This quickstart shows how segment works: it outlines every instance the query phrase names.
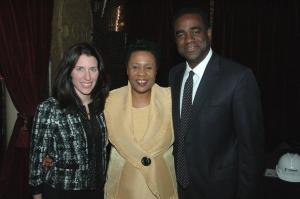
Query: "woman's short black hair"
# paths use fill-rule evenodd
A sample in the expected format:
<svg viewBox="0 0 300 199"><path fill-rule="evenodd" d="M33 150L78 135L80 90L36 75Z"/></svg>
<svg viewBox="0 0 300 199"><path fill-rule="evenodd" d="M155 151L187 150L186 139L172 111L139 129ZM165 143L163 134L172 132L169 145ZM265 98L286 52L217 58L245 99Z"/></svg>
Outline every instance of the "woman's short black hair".
<svg viewBox="0 0 300 199"><path fill-rule="evenodd" d="M145 51L150 52L154 56L157 70L159 69L160 61L160 49L158 45L154 42L146 40L136 40L136 41L128 45L125 55L125 64L127 68L130 57L133 52L140 51Z"/></svg>
<svg viewBox="0 0 300 199"><path fill-rule="evenodd" d="M107 76L104 69L104 65L103 60L100 54L96 48L92 45L88 43L79 43L70 47L65 53L63 58L60 63L58 72L55 79L53 87L53 95L59 102L61 107L71 111L77 111L78 105L82 105L82 103L75 91L72 81L71 73L81 55L92 56L96 58L98 65L99 75L95 86L91 93L91 97L94 108L95 106L95 111L99 112L103 111L105 100L107 96L109 90Z"/></svg>

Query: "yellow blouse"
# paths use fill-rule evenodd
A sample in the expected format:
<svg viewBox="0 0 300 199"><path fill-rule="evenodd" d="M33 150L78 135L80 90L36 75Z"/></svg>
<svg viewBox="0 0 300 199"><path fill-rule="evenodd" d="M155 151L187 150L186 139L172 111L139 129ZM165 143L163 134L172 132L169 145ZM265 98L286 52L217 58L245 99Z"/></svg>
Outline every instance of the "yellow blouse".
<svg viewBox="0 0 300 199"><path fill-rule="evenodd" d="M132 107L133 126L133 135L135 140L139 143L143 140L144 136L145 136L146 130L148 127L148 121L150 105L142 108L136 108Z"/></svg>

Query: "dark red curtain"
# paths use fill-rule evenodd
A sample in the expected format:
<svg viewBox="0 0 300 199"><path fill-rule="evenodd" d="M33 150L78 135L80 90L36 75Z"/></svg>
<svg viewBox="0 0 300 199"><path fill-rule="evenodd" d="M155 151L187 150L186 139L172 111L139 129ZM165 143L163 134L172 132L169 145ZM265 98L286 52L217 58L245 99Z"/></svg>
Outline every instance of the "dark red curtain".
<svg viewBox="0 0 300 199"><path fill-rule="evenodd" d="M299 121L300 107L300 71L298 58L299 56L300 34L300 1L296 0L258 0L247 0L243 1L227 0L214 0L214 4L215 10L213 24L213 46L214 50L221 54L233 59L252 68L256 76L260 86L262 94L262 99L265 122L266 140L266 150L271 152L280 142L293 142L299 145L300 140L299 137L300 125Z"/></svg>
<svg viewBox="0 0 300 199"><path fill-rule="evenodd" d="M49 62L51 24L53 4L53 0L2 0L0 4L0 57L1 73L4 77L6 86L13 102L18 112L18 116L12 134L1 168L0 177L0 199L20 199L31 198L28 183L28 161L30 125L33 116L37 105L47 94L47 74Z"/></svg>

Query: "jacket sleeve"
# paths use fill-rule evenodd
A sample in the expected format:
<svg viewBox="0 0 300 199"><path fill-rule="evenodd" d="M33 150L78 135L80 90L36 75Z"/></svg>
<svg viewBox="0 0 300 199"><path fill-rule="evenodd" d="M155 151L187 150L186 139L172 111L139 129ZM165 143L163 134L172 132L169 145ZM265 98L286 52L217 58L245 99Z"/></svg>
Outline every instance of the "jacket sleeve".
<svg viewBox="0 0 300 199"><path fill-rule="evenodd" d="M238 198L257 198L260 191L260 184L264 166L263 158L264 148L264 135L262 111L261 112L260 93L255 78L250 69L246 69L240 79L236 87L233 98L233 118L238 140L238 177L239 175L238 184Z"/></svg>
<svg viewBox="0 0 300 199"><path fill-rule="evenodd" d="M53 136L53 132L55 127L55 123L54 116L55 113L53 105L52 106L48 103L43 103L38 106L33 122L31 140L29 171L29 183L32 187L35 195L36 194L42 191L40 188L45 178L45 172L42 166L42 160L47 153L48 147L51 140Z"/></svg>

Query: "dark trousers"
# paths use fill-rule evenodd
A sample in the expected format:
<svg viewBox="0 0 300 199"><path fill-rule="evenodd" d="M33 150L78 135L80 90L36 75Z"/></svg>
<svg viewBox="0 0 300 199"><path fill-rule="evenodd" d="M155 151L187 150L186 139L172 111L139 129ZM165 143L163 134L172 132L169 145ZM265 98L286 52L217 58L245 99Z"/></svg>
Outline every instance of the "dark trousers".
<svg viewBox="0 0 300 199"><path fill-rule="evenodd" d="M104 192L103 188L101 188L94 190L62 190L54 188L48 185L44 185L43 189L42 198L45 199L103 199L104 197Z"/></svg>

